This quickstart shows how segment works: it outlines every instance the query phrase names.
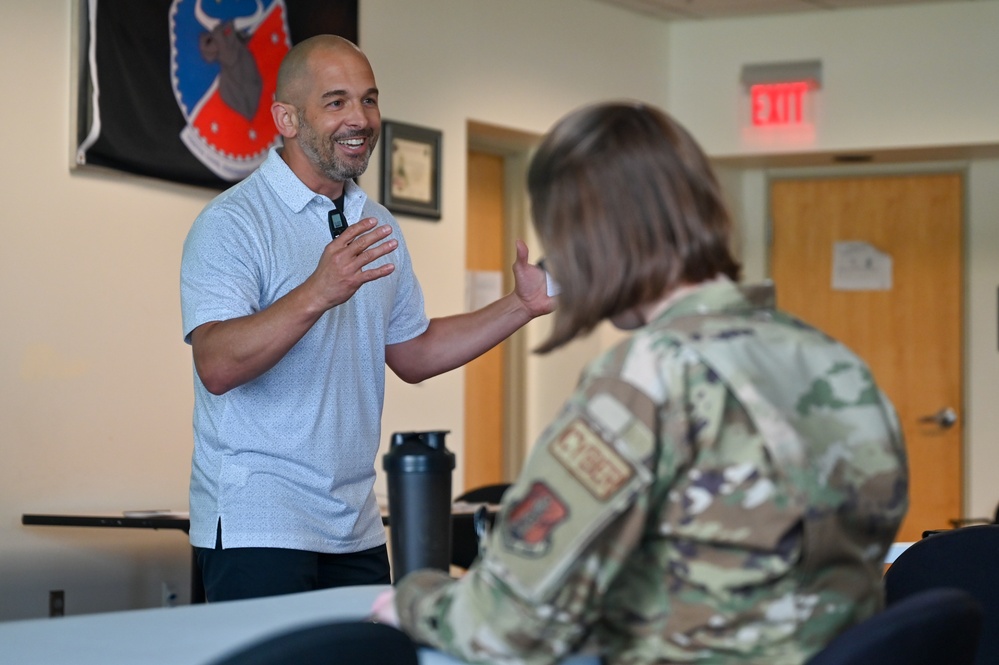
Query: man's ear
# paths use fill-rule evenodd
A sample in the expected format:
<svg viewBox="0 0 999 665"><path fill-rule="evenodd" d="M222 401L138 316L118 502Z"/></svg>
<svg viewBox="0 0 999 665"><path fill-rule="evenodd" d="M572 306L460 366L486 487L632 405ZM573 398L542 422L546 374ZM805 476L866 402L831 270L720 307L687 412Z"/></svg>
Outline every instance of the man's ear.
<svg viewBox="0 0 999 665"><path fill-rule="evenodd" d="M293 138L297 135L298 127L298 116L295 106L280 102L274 102L271 108L272 116L276 127L282 136L286 138Z"/></svg>

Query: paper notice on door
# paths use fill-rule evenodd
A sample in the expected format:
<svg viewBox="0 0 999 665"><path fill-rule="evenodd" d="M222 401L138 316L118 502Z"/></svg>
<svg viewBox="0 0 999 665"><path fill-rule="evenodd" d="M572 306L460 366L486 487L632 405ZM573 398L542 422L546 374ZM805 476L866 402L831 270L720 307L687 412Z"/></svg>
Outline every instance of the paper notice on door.
<svg viewBox="0 0 999 665"><path fill-rule="evenodd" d="M892 284L893 261L891 256L878 250L867 242L859 241L842 241L834 243L833 254L832 289L843 291L876 291L891 290Z"/></svg>

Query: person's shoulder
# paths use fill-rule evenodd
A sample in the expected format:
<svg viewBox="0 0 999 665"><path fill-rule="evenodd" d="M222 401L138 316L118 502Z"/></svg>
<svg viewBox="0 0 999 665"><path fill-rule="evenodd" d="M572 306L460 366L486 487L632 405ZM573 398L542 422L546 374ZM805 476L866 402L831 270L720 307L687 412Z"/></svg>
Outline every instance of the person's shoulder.
<svg viewBox="0 0 999 665"><path fill-rule="evenodd" d="M268 178L264 169L260 167L238 182L221 192L208 203L202 211L202 215L227 214L241 214L251 211L259 211L276 205L279 194L273 183Z"/></svg>
<svg viewBox="0 0 999 665"><path fill-rule="evenodd" d="M202 210L191 225L185 245L208 243L212 245L219 243L226 244L240 238L258 233L261 220L269 217L268 211L274 208L264 202L255 173L214 197Z"/></svg>
<svg viewBox="0 0 999 665"><path fill-rule="evenodd" d="M399 246L402 251L401 254L408 254L408 244L405 237L402 226L393 213L382 204L368 196L361 189L361 194L364 198L360 214L358 219L363 219L371 217L375 218L380 225L389 225L392 229L392 237L399 242ZM348 216L350 216L350 207L348 202L347 206Z"/></svg>
<svg viewBox="0 0 999 665"><path fill-rule="evenodd" d="M381 203L366 195L362 189L362 195L364 196L363 207L361 217L374 217L381 222L390 224L395 227L399 228L399 223L392 212Z"/></svg>
<svg viewBox="0 0 999 665"><path fill-rule="evenodd" d="M247 202L240 192L241 183L227 190L223 191L206 204L194 221L191 229L192 233L204 233L217 228L227 226L234 217L240 217L242 212L247 208Z"/></svg>
<svg viewBox="0 0 999 665"><path fill-rule="evenodd" d="M583 370L582 381L583 386L619 384L617 390L644 395L654 401L664 400L668 390L666 384L668 367L680 360L682 345L676 340L664 337L653 328L645 327L635 331L594 357Z"/></svg>

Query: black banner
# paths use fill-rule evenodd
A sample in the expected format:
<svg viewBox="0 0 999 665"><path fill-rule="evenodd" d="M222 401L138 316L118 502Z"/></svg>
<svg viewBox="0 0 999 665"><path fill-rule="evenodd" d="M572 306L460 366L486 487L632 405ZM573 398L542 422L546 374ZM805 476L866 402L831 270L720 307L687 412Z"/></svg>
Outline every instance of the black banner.
<svg viewBox="0 0 999 665"><path fill-rule="evenodd" d="M293 44L316 34L337 34L357 43L357 0L85 0L84 7L78 113L77 164L105 167L183 183L222 189L250 174L265 157L269 147L280 141L270 113L279 62Z"/></svg>

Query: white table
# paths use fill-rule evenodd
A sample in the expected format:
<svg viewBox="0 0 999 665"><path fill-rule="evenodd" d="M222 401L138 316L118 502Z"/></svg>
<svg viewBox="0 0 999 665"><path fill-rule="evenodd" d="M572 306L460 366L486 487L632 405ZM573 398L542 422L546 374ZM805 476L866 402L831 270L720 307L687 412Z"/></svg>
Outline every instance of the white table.
<svg viewBox="0 0 999 665"><path fill-rule="evenodd" d="M0 663L24 665L202 665L269 635L328 621L359 620L366 617L375 597L388 586L350 587L242 601L107 613L0 623ZM420 649L420 665L461 665L460 661L431 649ZM565 665L599 665L595 657L581 656L567 660Z"/></svg>
<svg viewBox="0 0 999 665"><path fill-rule="evenodd" d="M884 564L891 564L907 549L914 543L912 542L895 542L890 547L885 557Z"/></svg>

